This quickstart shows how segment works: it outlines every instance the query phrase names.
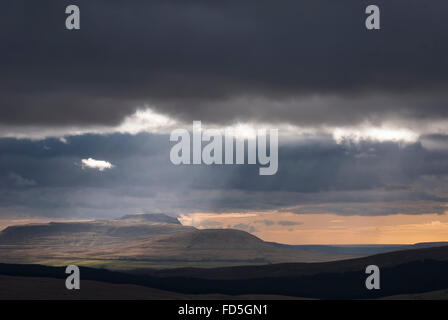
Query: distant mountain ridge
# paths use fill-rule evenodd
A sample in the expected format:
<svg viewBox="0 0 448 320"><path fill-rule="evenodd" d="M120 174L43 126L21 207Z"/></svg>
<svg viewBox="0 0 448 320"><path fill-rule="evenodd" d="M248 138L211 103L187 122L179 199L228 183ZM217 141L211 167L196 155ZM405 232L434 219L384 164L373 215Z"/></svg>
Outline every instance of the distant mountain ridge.
<svg viewBox="0 0 448 320"><path fill-rule="evenodd" d="M153 222L162 223L168 223L177 224L181 225L180 221L176 218L169 216L165 214L129 214L131 215L126 215L118 219L123 220L137 220Z"/></svg>
<svg viewBox="0 0 448 320"><path fill-rule="evenodd" d="M166 223L181 224L179 220L180 219L175 218L163 213L141 213L137 214L128 214L120 218L117 219L122 220L139 220L144 221L155 222Z"/></svg>
<svg viewBox="0 0 448 320"><path fill-rule="evenodd" d="M364 245L289 245L273 242L269 242L273 245L279 247L302 250L316 252L331 254L343 254L365 256L378 254L397 251L412 249L427 248L443 246L448 246L448 242L424 242L412 244L392 244L384 245L380 244Z"/></svg>
<svg viewBox="0 0 448 320"><path fill-rule="evenodd" d="M264 241L245 231L230 229L207 229L199 230L190 226L183 226L178 219L162 214L140 214L138 215L128 215L118 219L77 222L54 222L42 224L11 226L0 232L0 258L2 262L35 263L54 265L63 264L67 262L111 268L134 268L138 266L144 266L160 268L190 266L210 267L240 265L263 264L286 262L313 262L339 260L355 257L355 255L325 253L278 247Z"/></svg>

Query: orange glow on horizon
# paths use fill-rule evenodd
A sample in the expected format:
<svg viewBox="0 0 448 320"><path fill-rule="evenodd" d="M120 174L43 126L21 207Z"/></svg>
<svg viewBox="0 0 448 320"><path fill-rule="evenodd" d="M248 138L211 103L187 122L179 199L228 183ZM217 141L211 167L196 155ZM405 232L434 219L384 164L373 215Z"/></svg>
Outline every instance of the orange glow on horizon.
<svg viewBox="0 0 448 320"><path fill-rule="evenodd" d="M448 215L429 214L421 215L408 215L400 214L384 216L343 216L332 214L297 214L285 212L253 212L249 213L228 213L224 214L212 213L197 213L181 216L180 220L183 224L190 225L200 228L235 228L250 232L263 240L289 244L411 244L421 242L429 242L448 241Z"/></svg>

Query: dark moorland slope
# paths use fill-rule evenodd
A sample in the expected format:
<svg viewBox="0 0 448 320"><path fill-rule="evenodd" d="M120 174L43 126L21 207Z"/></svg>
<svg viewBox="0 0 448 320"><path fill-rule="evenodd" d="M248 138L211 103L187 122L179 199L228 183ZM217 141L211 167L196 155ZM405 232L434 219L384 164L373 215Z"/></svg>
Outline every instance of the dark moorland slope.
<svg viewBox="0 0 448 320"><path fill-rule="evenodd" d="M116 284L137 285L154 289L190 295L202 294L238 295L268 295L326 299L367 299L424 293L448 288L448 246L442 247L409 250L344 261L319 263L276 264L272 265L207 269L180 269L160 271L140 270L125 273L91 268L81 268L81 279ZM0 264L0 275L22 277L65 278L64 268L33 265ZM381 289L368 291L365 287L365 267L370 264L375 264L381 267Z"/></svg>

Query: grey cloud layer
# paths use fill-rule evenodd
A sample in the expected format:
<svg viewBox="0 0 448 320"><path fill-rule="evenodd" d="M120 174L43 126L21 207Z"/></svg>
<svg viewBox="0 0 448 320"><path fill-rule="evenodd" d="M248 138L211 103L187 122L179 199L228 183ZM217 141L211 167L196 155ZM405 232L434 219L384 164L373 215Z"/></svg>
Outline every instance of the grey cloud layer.
<svg viewBox="0 0 448 320"><path fill-rule="evenodd" d="M0 124L5 125L114 125L145 103L153 104L162 112L184 120L198 119L211 122L230 122L234 120L284 121L309 126L332 125L351 125L367 120L377 123L390 119L433 120L447 119L447 43L448 27L446 23L447 1L434 0L429 3L415 0L399 1L375 1L382 11L382 31L368 32L364 27L366 1L309 0L305 1L122 1L76 1L81 9L81 31L69 32L64 28L66 1L47 0L35 2L16 0L5 2L0 13L0 40L3 48L0 52Z"/></svg>
<svg viewBox="0 0 448 320"><path fill-rule="evenodd" d="M350 0L258 1L159 1L77 0L81 10L81 31L65 31L65 7L73 2L64 0L5 0L0 11L0 132L48 130L56 127L95 128L116 125L142 105L147 105L182 122L194 120L220 124L242 121L269 123L279 122L314 128L357 125L367 121L374 125L387 123L425 133L416 143L366 142L338 144L318 130L312 140L298 139L279 146L279 171L275 176L259 177L258 166L173 166L169 160L169 138L163 135L139 134L86 135L67 137L67 144L55 139L31 140L0 139L0 216L29 215L72 217L109 217L138 212L162 212L284 210L300 214L332 212L343 215L366 215L443 213L447 199L448 117L448 45L447 2L443 0L421 1L416 0L374 1L381 9L382 30L369 33L364 27L365 7L371 2ZM81 159L91 158L110 161L116 167L102 172L82 168Z"/></svg>
<svg viewBox="0 0 448 320"><path fill-rule="evenodd" d="M89 135L70 137L66 144L54 139L39 141L0 139L0 215L7 216L18 212L29 215L72 217L109 217L138 212L160 212L185 213L197 211L231 212L252 210L282 210L300 213L318 213L331 212L343 215L380 215L402 213L416 214L427 213L443 213L446 201L448 172L447 149L427 150L418 143L405 146L394 143L368 143L339 145L330 139L317 145L314 140L308 143L281 145L279 151L279 170L277 175L266 177L258 176L258 166L173 166L169 160L169 138L164 135L139 134L135 136L116 134L107 136ZM116 167L105 171L82 169L80 159L89 157L109 161ZM448 137L437 136L437 142L448 144Z"/></svg>

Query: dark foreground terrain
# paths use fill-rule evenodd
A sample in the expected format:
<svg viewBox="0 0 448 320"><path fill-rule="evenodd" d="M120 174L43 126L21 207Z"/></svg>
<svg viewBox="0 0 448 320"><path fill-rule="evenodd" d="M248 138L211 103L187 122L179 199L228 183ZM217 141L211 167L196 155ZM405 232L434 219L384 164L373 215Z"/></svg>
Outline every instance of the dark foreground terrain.
<svg viewBox="0 0 448 320"><path fill-rule="evenodd" d="M294 263L257 266L216 268L210 269L190 268L166 270L150 270L142 269L125 272L121 272L83 267L81 271L81 290L75 293L67 291L64 284L65 268L33 265L0 264L0 297L31 299L48 298L113 299L117 298L130 299L179 299L260 298L264 297L271 298L354 299L375 299L379 298L402 299L447 299L448 277L448 246L439 247L407 250L376 255L368 257L334 262L316 263ZM368 291L365 287L365 266L376 263L381 269L381 289Z"/></svg>
<svg viewBox="0 0 448 320"><path fill-rule="evenodd" d="M35 277L0 276L0 300L80 300L94 300L92 299L101 300L220 300L224 299L241 300L284 300L297 299L299 298L274 295L245 295L233 296L218 294L191 295L155 289L143 286L130 284L116 284L105 282L88 280L82 281L82 289L78 290L67 290L64 285L65 280L55 278Z"/></svg>

